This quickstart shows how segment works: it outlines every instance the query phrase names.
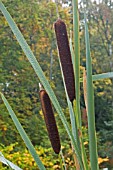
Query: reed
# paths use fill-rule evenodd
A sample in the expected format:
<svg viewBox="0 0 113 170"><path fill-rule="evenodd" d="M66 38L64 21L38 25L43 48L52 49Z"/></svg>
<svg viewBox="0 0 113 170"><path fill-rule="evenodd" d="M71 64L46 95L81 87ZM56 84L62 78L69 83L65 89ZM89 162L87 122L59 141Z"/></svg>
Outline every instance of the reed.
<svg viewBox="0 0 113 170"><path fill-rule="evenodd" d="M94 91L92 77L92 61L90 53L90 48L89 35L87 22L86 13L84 13L85 27L85 35L86 51L86 68L87 72L86 81L86 101L87 101L86 103L88 119L88 126L89 142L89 147L90 159L91 169L94 170L99 170L98 161L97 145L97 141L95 125L95 116L94 99Z"/></svg>

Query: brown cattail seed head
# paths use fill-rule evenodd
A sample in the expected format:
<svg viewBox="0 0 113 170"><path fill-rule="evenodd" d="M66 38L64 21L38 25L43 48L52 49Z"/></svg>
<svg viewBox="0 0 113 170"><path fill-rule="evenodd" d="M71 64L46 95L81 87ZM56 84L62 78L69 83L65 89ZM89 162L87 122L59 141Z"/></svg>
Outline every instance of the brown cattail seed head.
<svg viewBox="0 0 113 170"><path fill-rule="evenodd" d="M65 83L68 95L71 102L75 99L75 89L74 74L72 62L71 55L70 51L68 38L67 34L66 27L65 23L60 19L58 19L55 23L54 25L55 29L56 36L57 42L59 53L61 64L63 72L64 78Z"/></svg>
<svg viewBox="0 0 113 170"><path fill-rule="evenodd" d="M48 133L51 143L52 146L55 153L58 154L59 154L61 146L60 144L60 140L58 131L54 115L50 99L48 95L45 90L42 90L38 93L40 93L40 99L42 107L42 109L44 116L45 121Z"/></svg>
<svg viewBox="0 0 113 170"><path fill-rule="evenodd" d="M66 26L64 22L60 19L59 19L55 22L54 27L55 25L55 30L57 42L59 53L61 63L64 77L66 87L69 98L72 103L75 98L75 91L74 74L73 67L71 58L71 54L69 46L68 36L67 35Z"/></svg>

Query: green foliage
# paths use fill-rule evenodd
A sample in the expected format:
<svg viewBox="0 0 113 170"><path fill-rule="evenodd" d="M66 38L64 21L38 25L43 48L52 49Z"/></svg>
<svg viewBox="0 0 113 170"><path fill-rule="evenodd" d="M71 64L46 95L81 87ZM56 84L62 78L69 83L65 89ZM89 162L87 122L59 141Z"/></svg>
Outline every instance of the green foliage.
<svg viewBox="0 0 113 170"><path fill-rule="evenodd" d="M30 166L31 168L31 170L38 170L37 166L34 160L31 155L26 148L21 149L23 150L18 150L16 149L20 146L18 145L20 144L16 143L8 146L0 145L0 150L6 158L17 165L24 170L28 170ZM59 156L58 157L55 153L54 155L52 148L46 148L39 146L34 148L36 149L36 150L43 163L48 170L50 169L52 170L52 169L56 170L61 168ZM62 147L62 149L64 156L66 165L68 169L74 167L73 155L72 150L69 146L66 145ZM0 163L0 169L3 170L8 170L8 167Z"/></svg>
<svg viewBox="0 0 113 170"><path fill-rule="evenodd" d="M31 155L28 151L27 149L24 149L20 151L15 151L16 147L18 144L19 143L13 144L12 144L6 147L2 146L0 150L1 150L1 151L7 159L14 163L24 170L30 169L29 168L30 166L32 170L36 170L36 169L38 170L37 165ZM51 149L45 149L40 146L41 147L36 148L37 152L40 156L40 158L41 158L43 162L47 169L48 168L52 168L53 167L54 169L55 164L58 164L59 167L59 162L58 158L52 155L51 153ZM7 169L5 165L4 169L2 164L0 164L0 169L3 170Z"/></svg>

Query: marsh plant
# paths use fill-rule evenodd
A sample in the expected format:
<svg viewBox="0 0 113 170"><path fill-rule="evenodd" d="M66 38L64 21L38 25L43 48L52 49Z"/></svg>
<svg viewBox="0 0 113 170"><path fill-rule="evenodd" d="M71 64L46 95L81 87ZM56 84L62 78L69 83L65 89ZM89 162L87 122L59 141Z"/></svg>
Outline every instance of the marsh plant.
<svg viewBox="0 0 113 170"><path fill-rule="evenodd" d="M63 112L59 102L56 97L54 92L50 85L33 53L27 43L17 26L4 4L0 0L0 9L8 23L18 42L30 63L38 77L40 81L41 88L39 93L40 99L40 104L42 107L42 111L44 115L45 122L47 129L49 138L53 149L56 154L62 154L60 139L56 120L55 120L53 108L54 107L60 118L63 124L69 138L71 142L75 164L75 169L80 170L89 170L87 169L95 170L99 170L97 148L97 140L95 128L95 117L94 98L94 94L93 83L94 79L92 73L92 63L90 53L90 46L88 28L86 12L84 8L84 21L85 35L86 57L86 71L84 67L84 73L82 78L84 91L84 98L86 106L88 126L89 150L88 148L89 157L87 158L86 154L86 150L83 139L82 130L82 126L80 104L80 49L79 26L79 20L78 1L76 0L72 0L73 14L73 37L70 45L69 42L66 25L62 18L56 18L56 22L53 23L55 31L56 39L58 50L59 61L67 100L67 105L69 109L70 119L70 125L64 113ZM46 169L39 157L36 151L27 135L24 130L15 114L5 96L1 92L1 97L17 129L25 143L29 151L33 157L37 165L40 170L44 170ZM100 75L94 75L96 76L95 80L105 78L103 73ZM106 78L109 77L109 73L106 74ZM64 163L64 169L66 169L65 163ZM61 162L66 162L64 160Z"/></svg>

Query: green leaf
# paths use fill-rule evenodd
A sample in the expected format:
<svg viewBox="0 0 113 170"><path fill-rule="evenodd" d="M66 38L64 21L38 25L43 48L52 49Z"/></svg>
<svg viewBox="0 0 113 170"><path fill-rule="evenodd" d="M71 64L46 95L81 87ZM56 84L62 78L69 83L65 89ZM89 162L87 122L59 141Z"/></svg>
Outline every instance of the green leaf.
<svg viewBox="0 0 113 170"><path fill-rule="evenodd" d="M89 148L90 156L91 166L91 170L97 170L99 169L98 165L98 161L97 146L96 136L95 127L95 120L94 103L94 93L92 77L92 63L90 53L90 45L89 38L88 27L86 18L86 14L84 12L85 28L85 35L86 51L86 62L87 78L87 107L88 123L89 140Z"/></svg>
<svg viewBox="0 0 113 170"><path fill-rule="evenodd" d="M78 132L76 119L73 109L71 101L69 99L67 91L65 82L64 77L64 76L61 63L59 58L60 69L61 67L61 72L63 80L63 82L65 90L67 101L68 106L70 115L70 119L71 123L72 131L73 136L79 149L80 152L80 143L78 135Z"/></svg>
<svg viewBox="0 0 113 170"><path fill-rule="evenodd" d="M80 47L79 32L79 20L78 5L78 0L74 0L72 1L73 3L73 29L74 35L73 33L74 37L74 54L73 56L75 57L74 61L75 61L74 65L75 77L75 83L76 99L76 115L77 125L79 129L81 126L81 119L80 104Z"/></svg>
<svg viewBox="0 0 113 170"><path fill-rule="evenodd" d="M6 107L15 125L17 129L25 143L30 152L37 164L40 170L45 170L45 168L40 159L39 158L38 153L37 155L36 151L33 146L31 142L23 128L17 118L14 112L8 102L4 95L1 93L2 100L3 100Z"/></svg>
<svg viewBox="0 0 113 170"><path fill-rule="evenodd" d="M92 81L100 80L103 79L112 78L113 76L113 72L107 72L109 73L104 73L100 74L92 75ZM80 78L80 82L83 82L83 78Z"/></svg>
<svg viewBox="0 0 113 170"><path fill-rule="evenodd" d="M72 56L73 57L75 58L72 60L74 63L75 80L75 84L76 98L76 119L78 130L80 130L80 131L82 135L82 126L81 119L80 102L80 46L79 29L79 15L78 4L78 0L74 0L72 1L73 3L73 27L74 43L74 51L72 45L71 41L70 43L70 47ZM83 158L82 156L83 159L82 159L84 163L84 169L87 169L87 165L85 164L87 161L85 154L85 152L84 145L81 145L81 150L82 154ZM81 144L83 141L81 140L83 140L81 136L80 140Z"/></svg>
<svg viewBox="0 0 113 170"><path fill-rule="evenodd" d="M1 162L6 165L10 167L11 169L16 170L23 170L20 168L16 165L11 162L5 158L3 154L0 152L0 162Z"/></svg>

